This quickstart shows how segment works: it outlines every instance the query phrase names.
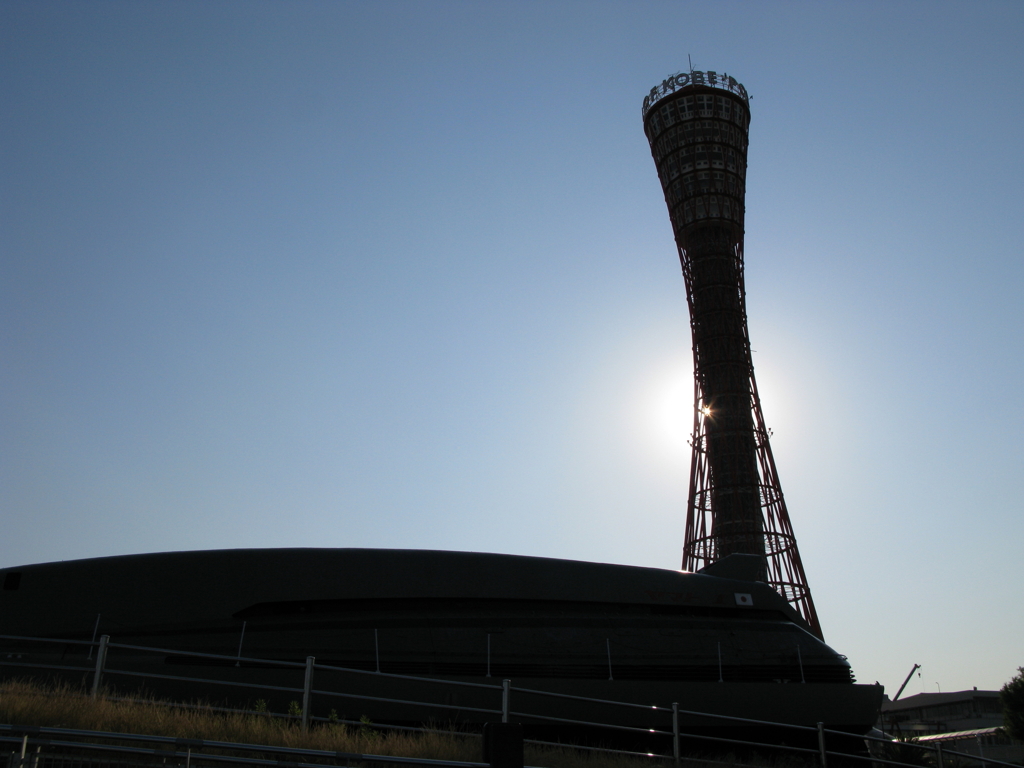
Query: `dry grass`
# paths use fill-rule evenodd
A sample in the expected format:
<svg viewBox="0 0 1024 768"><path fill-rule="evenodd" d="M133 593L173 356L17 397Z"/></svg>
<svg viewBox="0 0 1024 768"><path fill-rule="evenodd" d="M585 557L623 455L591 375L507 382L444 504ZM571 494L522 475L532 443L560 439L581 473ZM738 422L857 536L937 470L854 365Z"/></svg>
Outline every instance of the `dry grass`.
<svg viewBox="0 0 1024 768"><path fill-rule="evenodd" d="M367 754L467 761L481 761L481 742L479 737L454 730L424 733L375 730L371 728L317 722L304 734L296 721L259 714L221 712L200 702L169 705L145 698L93 699L77 688L64 684L49 686L22 680L0 682L0 723L162 736ZM665 765L664 761L653 761L573 750L526 745L526 764L548 768L648 768Z"/></svg>
<svg viewBox="0 0 1024 768"><path fill-rule="evenodd" d="M423 733L375 730L371 728L317 722L304 734L296 721L259 714L221 712L201 702L183 703L170 705L145 698L111 699L93 699L77 688L64 684L48 686L24 680L11 680L0 683L0 723L41 726L161 736L366 754L466 761L481 761L481 739L477 736L453 730ZM526 765L548 768L671 768L671 762L565 748L545 747L527 744L525 758ZM723 762L688 760L683 763L685 768L722 768ZM726 757L724 762L737 764Z"/></svg>
<svg viewBox="0 0 1024 768"><path fill-rule="evenodd" d="M473 761L480 759L480 740L458 732L424 733L378 732L369 728L350 727L339 724L316 724L305 734L296 721L262 714L222 712L200 702L169 705L144 698L94 699L69 685L42 686L36 683L16 680L0 683L0 723L31 725L139 734L310 749Z"/></svg>

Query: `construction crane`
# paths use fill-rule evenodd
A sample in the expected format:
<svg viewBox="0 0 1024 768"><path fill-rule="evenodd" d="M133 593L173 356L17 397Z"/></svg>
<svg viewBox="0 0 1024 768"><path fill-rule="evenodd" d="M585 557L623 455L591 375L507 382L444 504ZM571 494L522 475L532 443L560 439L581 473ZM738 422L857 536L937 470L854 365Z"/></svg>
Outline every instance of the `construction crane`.
<svg viewBox="0 0 1024 768"><path fill-rule="evenodd" d="M915 663L901 686L895 695L892 700L894 702L898 699L906 687L913 675L915 671L921 668L921 665Z"/></svg>

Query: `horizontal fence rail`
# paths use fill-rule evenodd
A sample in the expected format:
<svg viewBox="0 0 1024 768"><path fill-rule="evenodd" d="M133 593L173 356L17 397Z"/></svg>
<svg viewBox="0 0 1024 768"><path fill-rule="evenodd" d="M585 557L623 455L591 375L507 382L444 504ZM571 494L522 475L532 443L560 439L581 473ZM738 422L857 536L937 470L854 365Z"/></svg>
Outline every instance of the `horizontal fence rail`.
<svg viewBox="0 0 1024 768"><path fill-rule="evenodd" d="M0 725L0 742L22 745L22 759L28 760L31 756L24 747L41 746L80 750L99 750L118 753L151 756L162 758L187 755L194 760L280 766L282 760L255 757L262 754L282 755L287 757L352 762L389 763L457 768L488 768L489 763L432 759L294 748L193 739L58 728ZM323 768L323 763L304 762L300 760L288 760L287 764L294 767L309 766ZM152 743L166 746L149 748L133 747L110 742ZM212 753L203 750L218 750L246 753L250 755L227 755ZM92 741L68 741L73 737Z"/></svg>
<svg viewBox="0 0 1024 768"><path fill-rule="evenodd" d="M514 717L540 723L563 723L609 731L649 735L671 739L673 748L670 755L525 739L527 743L674 761L677 765L685 759L680 753L680 740L780 751L812 758L823 768L828 768L829 757L903 768L920 768L920 762L906 762L881 753L897 754L909 749L930 757L936 768L953 768L953 761L1011 768L1022 768L1016 764L942 748L940 744L928 745L830 729L819 723L817 727L774 722L679 708L678 702L667 706L648 705L513 686L507 679L501 685L391 673L316 663L312 655L303 662L267 659L115 643L106 634L96 641L0 635L0 641L90 648L89 658L96 657L90 665L52 664L23 659L23 653L0 655L0 667L92 674L91 696L104 696L103 680L107 675L253 689L302 696L301 716L259 711L261 715L299 720L304 730L312 722L335 723L387 730L441 732L445 729L384 724L376 725L354 720L311 716L310 705L315 696L397 704L429 710L455 711L498 716L504 724ZM0 742L21 742L24 761L31 759L23 750L30 735L38 746L113 750L165 757L179 753L183 744L191 757L211 762L278 765L281 761L193 752L193 748L258 752L266 754L286 754L291 758L303 758L477 768L490 764L297 749L288 748L53 728L0 725ZM139 654L225 661L241 667L303 672L303 687L177 675L112 668L107 665L111 649ZM496 708L381 696L312 687L316 673L327 672L494 692ZM510 709L512 693L593 704L629 710L645 710L663 719L671 715L672 730L665 730L663 724L644 727L616 722L601 722ZM679 726L679 714L727 724L764 727L817 736L818 749L682 731ZM847 740L858 739L868 746L867 755L827 749L827 738ZM164 748L132 748L99 743L107 739L173 745L173 753ZM213 711L257 714L252 710L203 706ZM51 737L91 738L96 742L73 742ZM289 758L288 765L300 768L308 764ZM168 702L153 702L170 706L183 706ZM25 762L23 768L37 768Z"/></svg>

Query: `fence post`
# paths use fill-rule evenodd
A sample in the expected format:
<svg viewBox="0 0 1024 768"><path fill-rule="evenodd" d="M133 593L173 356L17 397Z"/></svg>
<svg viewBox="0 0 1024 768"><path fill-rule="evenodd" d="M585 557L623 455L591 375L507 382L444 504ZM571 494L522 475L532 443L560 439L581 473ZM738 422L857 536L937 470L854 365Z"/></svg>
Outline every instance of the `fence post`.
<svg viewBox="0 0 1024 768"><path fill-rule="evenodd" d="M824 723L819 721L817 724L819 749L821 764L821 768L827 768L827 759L825 742Z"/></svg>
<svg viewBox="0 0 1024 768"><path fill-rule="evenodd" d="M307 655L306 662L303 695L301 721L301 727L303 732L307 732L309 724L313 676L315 661L315 657Z"/></svg>
<svg viewBox="0 0 1024 768"><path fill-rule="evenodd" d="M672 719L673 741L673 756L676 767L680 762L680 746L679 723L678 711L679 707L678 702L672 702Z"/></svg>
<svg viewBox="0 0 1024 768"><path fill-rule="evenodd" d="M106 659L108 644L110 639L110 635L101 635L99 646L97 653L94 678L91 694L92 698L97 698L101 684Z"/></svg>
<svg viewBox="0 0 1024 768"><path fill-rule="evenodd" d="M96 621L94 625L94 630L92 634L91 641L93 643L95 643L101 616L101 614L97 614ZM89 653L88 654L87 659L91 661L94 648L90 645Z"/></svg>
<svg viewBox="0 0 1024 768"><path fill-rule="evenodd" d="M239 643L237 655L236 667L240 667L240 661L247 621L243 621L242 629L241 630Z"/></svg>
<svg viewBox="0 0 1024 768"><path fill-rule="evenodd" d="M944 768L942 750L940 741L935 743L936 763L936 768Z"/></svg>
<svg viewBox="0 0 1024 768"><path fill-rule="evenodd" d="M524 768L524 746L522 725L506 723L485 723L483 729L483 762L489 764L490 768Z"/></svg>
<svg viewBox="0 0 1024 768"><path fill-rule="evenodd" d="M502 684L502 723L509 723L510 693L511 679L503 679Z"/></svg>

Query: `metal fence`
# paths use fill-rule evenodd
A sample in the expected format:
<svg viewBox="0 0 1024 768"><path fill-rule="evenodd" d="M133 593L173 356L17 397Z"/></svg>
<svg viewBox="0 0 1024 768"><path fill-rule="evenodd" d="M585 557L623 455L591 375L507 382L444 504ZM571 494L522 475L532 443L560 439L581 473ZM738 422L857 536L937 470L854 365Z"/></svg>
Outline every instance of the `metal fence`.
<svg viewBox="0 0 1024 768"><path fill-rule="evenodd" d="M869 735L855 737L865 745L864 751L834 750L835 743L849 743L852 734L827 728L820 722L811 727L682 709L677 702L667 706L647 705L559 693L515 686L506 678L501 685L397 674L320 664L310 655L305 663L205 653L115 643L105 634L97 641L85 641L0 635L0 641L89 647L90 666L39 662L15 653L0 654L0 667L91 674L90 696L105 696L104 679L113 676L246 688L301 696L301 714L262 713L275 717L288 717L298 720L304 731L315 721L365 725L362 721L311 716L313 698L340 698L414 706L426 713L420 720L429 721L429 712L454 710L498 717L503 724L520 720L582 726L600 731L664 737L672 743L671 755L526 739L527 743L672 761L677 765L688 759L681 752L682 740L802 757L811 763L827 768L830 758L865 762L876 768L884 766L950 768L966 765L1021 767L1015 764L946 749L938 742L926 745ZM187 740L164 737L0 725L0 742L20 742L20 749L8 753L8 768L71 768L70 762L55 762L54 749L78 752L101 749L124 756L125 764L156 755L162 758L179 757L184 748L186 766L199 757L210 764L231 762L255 765L280 765L282 757L257 759L256 755L287 755L289 766L335 764L357 762L379 762L476 768L488 763L445 761ZM303 681L302 687L174 675L108 667L110 649L142 653L293 670ZM492 692L494 708L468 706L438 701L387 697L313 688L317 673L327 671L450 687L455 686ZM651 726L643 727L616 722L599 722L512 709L513 699L521 694L642 711L652 716ZM764 727L802 736L817 747L803 747L684 731L680 727L680 715L695 716L725 725ZM386 724L387 730L428 731L437 729ZM114 741L152 743L157 747L115 746ZM246 713L254 710L209 707L217 711ZM30 751L30 736L38 748L46 747L46 752ZM212 753L208 750L240 752L243 756ZM671 716L671 731L658 725ZM713 758L701 757L700 762L715 763ZM86 756L77 765L88 768Z"/></svg>
<svg viewBox="0 0 1024 768"><path fill-rule="evenodd" d="M322 768L326 765L350 765L354 763L385 763L401 765L433 766L439 768L488 768L488 763L440 760L293 748L157 736L56 728L0 725L0 743L14 744L15 749L7 757L7 768L56 768L60 766L127 765L152 767L155 763L190 766L232 764L281 766L285 764L292 768Z"/></svg>

